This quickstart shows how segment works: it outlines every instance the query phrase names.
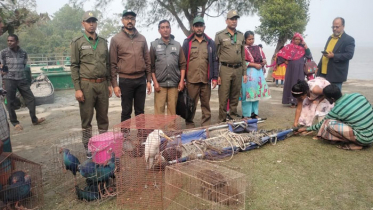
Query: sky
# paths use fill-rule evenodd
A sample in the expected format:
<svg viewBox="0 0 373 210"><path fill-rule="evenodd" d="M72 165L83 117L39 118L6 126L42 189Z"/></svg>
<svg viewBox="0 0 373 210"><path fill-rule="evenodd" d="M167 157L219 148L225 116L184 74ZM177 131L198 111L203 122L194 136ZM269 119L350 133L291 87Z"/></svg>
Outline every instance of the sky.
<svg viewBox="0 0 373 210"><path fill-rule="evenodd" d="M373 29L370 25L373 18L373 13L371 9L373 8L373 0L311 0L310 11L310 20L306 28L305 35L305 41L310 48L320 48L324 47L326 40L333 33L331 28L333 19L339 16L345 18L345 32L355 38L356 43L356 47L373 47L373 40L371 36ZM68 0L51 1L49 0L36 0L37 4L37 12L42 13L47 12L51 15L60 9L63 5L68 3ZM205 18L206 26L205 33L211 37L214 37L216 32L225 28L225 15L217 18ZM255 30L255 27L261 25L258 16L242 16L239 20L237 29L244 33L246 30ZM146 28L137 28L146 38L149 43L159 37L160 37L156 25ZM124 10L121 0L114 0L106 11L107 14L120 13ZM182 42L185 37L181 29L178 28L176 22L172 27L172 32L175 36L177 41ZM93 3L87 3L83 6L85 10L89 10L93 8ZM262 43L258 34L255 41L256 44ZM274 48L274 46L268 46L264 45L264 47ZM118 16L118 22L121 20Z"/></svg>

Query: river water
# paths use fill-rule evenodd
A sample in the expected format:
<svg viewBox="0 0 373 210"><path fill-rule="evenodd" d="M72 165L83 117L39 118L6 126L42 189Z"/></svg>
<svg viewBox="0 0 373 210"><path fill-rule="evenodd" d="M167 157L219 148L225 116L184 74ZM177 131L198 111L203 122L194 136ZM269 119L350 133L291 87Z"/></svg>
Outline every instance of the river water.
<svg viewBox="0 0 373 210"><path fill-rule="evenodd" d="M373 65L373 48L371 47L356 47L355 50L354 56L352 60L350 60L349 69L348 79L356 79L369 80L373 80L373 74L371 69ZM321 51L323 51L323 48L314 48L310 47L311 52L316 63L320 61L321 55L322 57ZM267 58L271 58L274 52L274 48L264 48L264 54L265 52Z"/></svg>

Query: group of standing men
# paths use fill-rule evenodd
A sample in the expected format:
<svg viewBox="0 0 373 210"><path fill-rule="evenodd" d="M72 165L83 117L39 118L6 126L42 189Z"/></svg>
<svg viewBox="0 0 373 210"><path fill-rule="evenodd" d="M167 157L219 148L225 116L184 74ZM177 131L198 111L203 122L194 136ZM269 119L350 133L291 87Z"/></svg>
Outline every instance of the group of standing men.
<svg viewBox="0 0 373 210"><path fill-rule="evenodd" d="M237 108L242 79L246 80L246 69L243 34L236 29L239 16L236 10L230 11L227 16L227 28L217 33L214 41L204 33L205 23L202 17L196 17L193 22L193 33L184 41L183 45L173 39L171 33L171 26L168 20L159 21L158 30L162 37L152 42L149 51L145 37L138 32L135 27L136 21L136 13L130 10L124 10L122 16L123 29L111 39L110 48L108 48L107 41L96 34L97 18L91 11L84 13L82 24L85 30L84 34L71 42L71 73L75 89L75 97L79 101L82 124L82 129L88 130L92 127L91 123L95 108L98 127L99 130L104 131L108 130L108 99L112 93L112 87L116 96L121 98L122 111L121 116L121 122L130 119L133 105L136 115L143 114L144 110L146 93L150 94L152 90L151 85L153 80L154 90L154 114L164 114L167 104L167 114L175 115L178 93L186 87L190 97L196 104L201 100L202 116L202 126L210 125L211 115L210 107L211 87L215 88L219 83L219 121L223 122L233 116L240 117L237 113ZM196 110L196 106L194 106L193 114L186 119L187 126L194 126L194 117ZM230 116L226 111L228 99L230 103ZM86 147L90 133L82 140ZM119 85L116 79L119 75ZM219 62L221 66L219 73Z"/></svg>
<svg viewBox="0 0 373 210"><path fill-rule="evenodd" d="M196 104L201 100L202 118L201 125L205 126L210 124L211 116L210 104L211 89L219 85L219 122L242 117L238 114L237 109L242 81L247 82L245 54L245 42L243 34L236 29L239 16L236 10L229 11L226 18L226 29L217 32L214 41L204 33L205 27L204 18L197 16L193 21L192 29L193 33L185 39L182 45L173 39L171 32L171 26L168 20L159 21L158 28L161 37L152 42L149 51L146 38L136 30L136 13L130 10L123 10L122 19L123 29L111 39L110 48L108 48L107 41L96 34L97 18L92 12L85 12L82 23L85 30L85 34L73 41L71 45L71 70L76 92L75 97L79 101L83 129L90 129L95 108L97 113L96 117L99 130L106 131L108 127L108 99L112 93L112 86L116 96L121 98L122 111L121 116L121 122L131 118L133 104L135 115L144 114L146 92L150 94L152 90L152 81L154 86L154 114L164 114L167 104L167 114L175 115L178 93L186 87L190 97ZM344 39L347 35L343 33L336 33L330 39L343 39L332 48L327 43L326 50L330 53L323 58L320 74L328 79L346 80L347 70L343 73L335 70L339 66L348 64L349 57L346 62L342 62L343 57L339 56L341 46L345 48ZM187 127L194 127L195 105L191 116L186 119ZM336 21L344 19L336 19L333 23L333 31L343 30L344 23L334 27ZM119 85L116 79L119 75ZM229 114L227 111L229 101ZM89 134L85 141L88 142Z"/></svg>
<svg viewBox="0 0 373 210"><path fill-rule="evenodd" d="M215 42L204 33L205 23L203 17L196 17L193 22L192 29L193 33L183 41L183 46L172 38L170 22L166 20L159 21L158 30L162 37L152 42L149 51L145 37L136 30L136 13L130 10L124 10L122 16L123 29L111 39L110 51L106 40L96 34L97 19L93 12L86 12L82 19L82 25L85 29L85 33L71 42L71 74L75 90L75 97L79 102L82 128L88 131L84 137L83 142L86 148L91 134L91 123L95 109L98 129L104 132L109 128L108 113L109 99L113 92L117 97L121 97L121 104L122 108L121 121L130 120L133 104L135 115L144 114L146 92L150 94L152 90L152 80L155 92L154 101L154 114L164 114L167 103L167 114L176 114L176 107L178 92L184 89L185 84L191 98L196 105L201 100L202 118L202 126L210 125L211 116L210 103L211 89L219 85L219 121L223 122L238 116L237 109L242 81L247 82L245 54L245 42L243 34L236 29L239 16L236 10L229 11L226 20L227 28L216 33ZM27 54L18 45L19 41L17 35L8 35L8 48L1 51L2 72L7 90L8 106L11 123L21 131L22 127L17 120L13 104L16 88L20 91L26 101L33 124L38 125L46 119L35 117L35 104L33 95L29 87L25 82L24 70L27 60ZM352 58L354 47L354 40L344 33L344 19L336 18L333 23L333 29L334 35L329 39L325 48L328 53L320 64L320 75L336 83L345 81L348 69L348 61ZM193 114L186 119L187 126L194 126L194 116L197 109L194 105ZM7 124L6 113L0 112L0 123ZM227 113L227 106L229 100L229 113ZM116 79L119 75L119 85ZM5 69L10 71L4 74Z"/></svg>

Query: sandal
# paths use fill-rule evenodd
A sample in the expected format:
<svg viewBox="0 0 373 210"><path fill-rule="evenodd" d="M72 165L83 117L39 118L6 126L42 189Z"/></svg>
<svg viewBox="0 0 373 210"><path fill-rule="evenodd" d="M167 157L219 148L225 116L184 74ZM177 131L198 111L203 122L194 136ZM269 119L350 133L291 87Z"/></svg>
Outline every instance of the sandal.
<svg viewBox="0 0 373 210"><path fill-rule="evenodd" d="M16 126L14 127L16 131L22 131L23 130L23 126L22 128L21 124L16 124L18 125L14 125Z"/></svg>
<svg viewBox="0 0 373 210"><path fill-rule="evenodd" d="M299 134L302 136L307 136L313 133L313 131L305 131Z"/></svg>
<svg viewBox="0 0 373 210"><path fill-rule="evenodd" d="M345 144L343 145L337 145L337 148L347 150L360 150L364 147L361 146L355 145L352 146L352 148L350 144Z"/></svg>
<svg viewBox="0 0 373 210"><path fill-rule="evenodd" d="M45 121L46 119L42 117L43 118L39 118L37 122L33 122L33 125L38 125Z"/></svg>

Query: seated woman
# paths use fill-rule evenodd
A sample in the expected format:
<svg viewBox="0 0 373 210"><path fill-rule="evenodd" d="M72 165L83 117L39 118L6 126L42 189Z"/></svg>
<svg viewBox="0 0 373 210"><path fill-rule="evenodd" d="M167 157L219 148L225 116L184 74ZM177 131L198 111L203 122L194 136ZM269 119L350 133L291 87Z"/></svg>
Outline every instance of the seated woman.
<svg viewBox="0 0 373 210"><path fill-rule="evenodd" d="M309 82L299 80L292 88L292 93L293 97L297 99L297 105L293 127L297 127L298 125L305 126L311 126L314 121L319 122L327 115L334 105L329 103L323 96L323 89L330 84L327 80L321 77L316 77L318 78L308 81Z"/></svg>
<svg viewBox="0 0 373 210"><path fill-rule="evenodd" d="M318 130L317 137L324 139L331 142L339 142L343 144L338 146L338 148L349 150L356 150L361 149L366 146L370 146L373 142L373 107L363 95L356 93L342 95L340 90L336 85L332 84L323 89L323 94L330 104L335 103L334 107L332 109L325 117L322 121L317 124L307 128L300 128L297 132L312 131Z"/></svg>

